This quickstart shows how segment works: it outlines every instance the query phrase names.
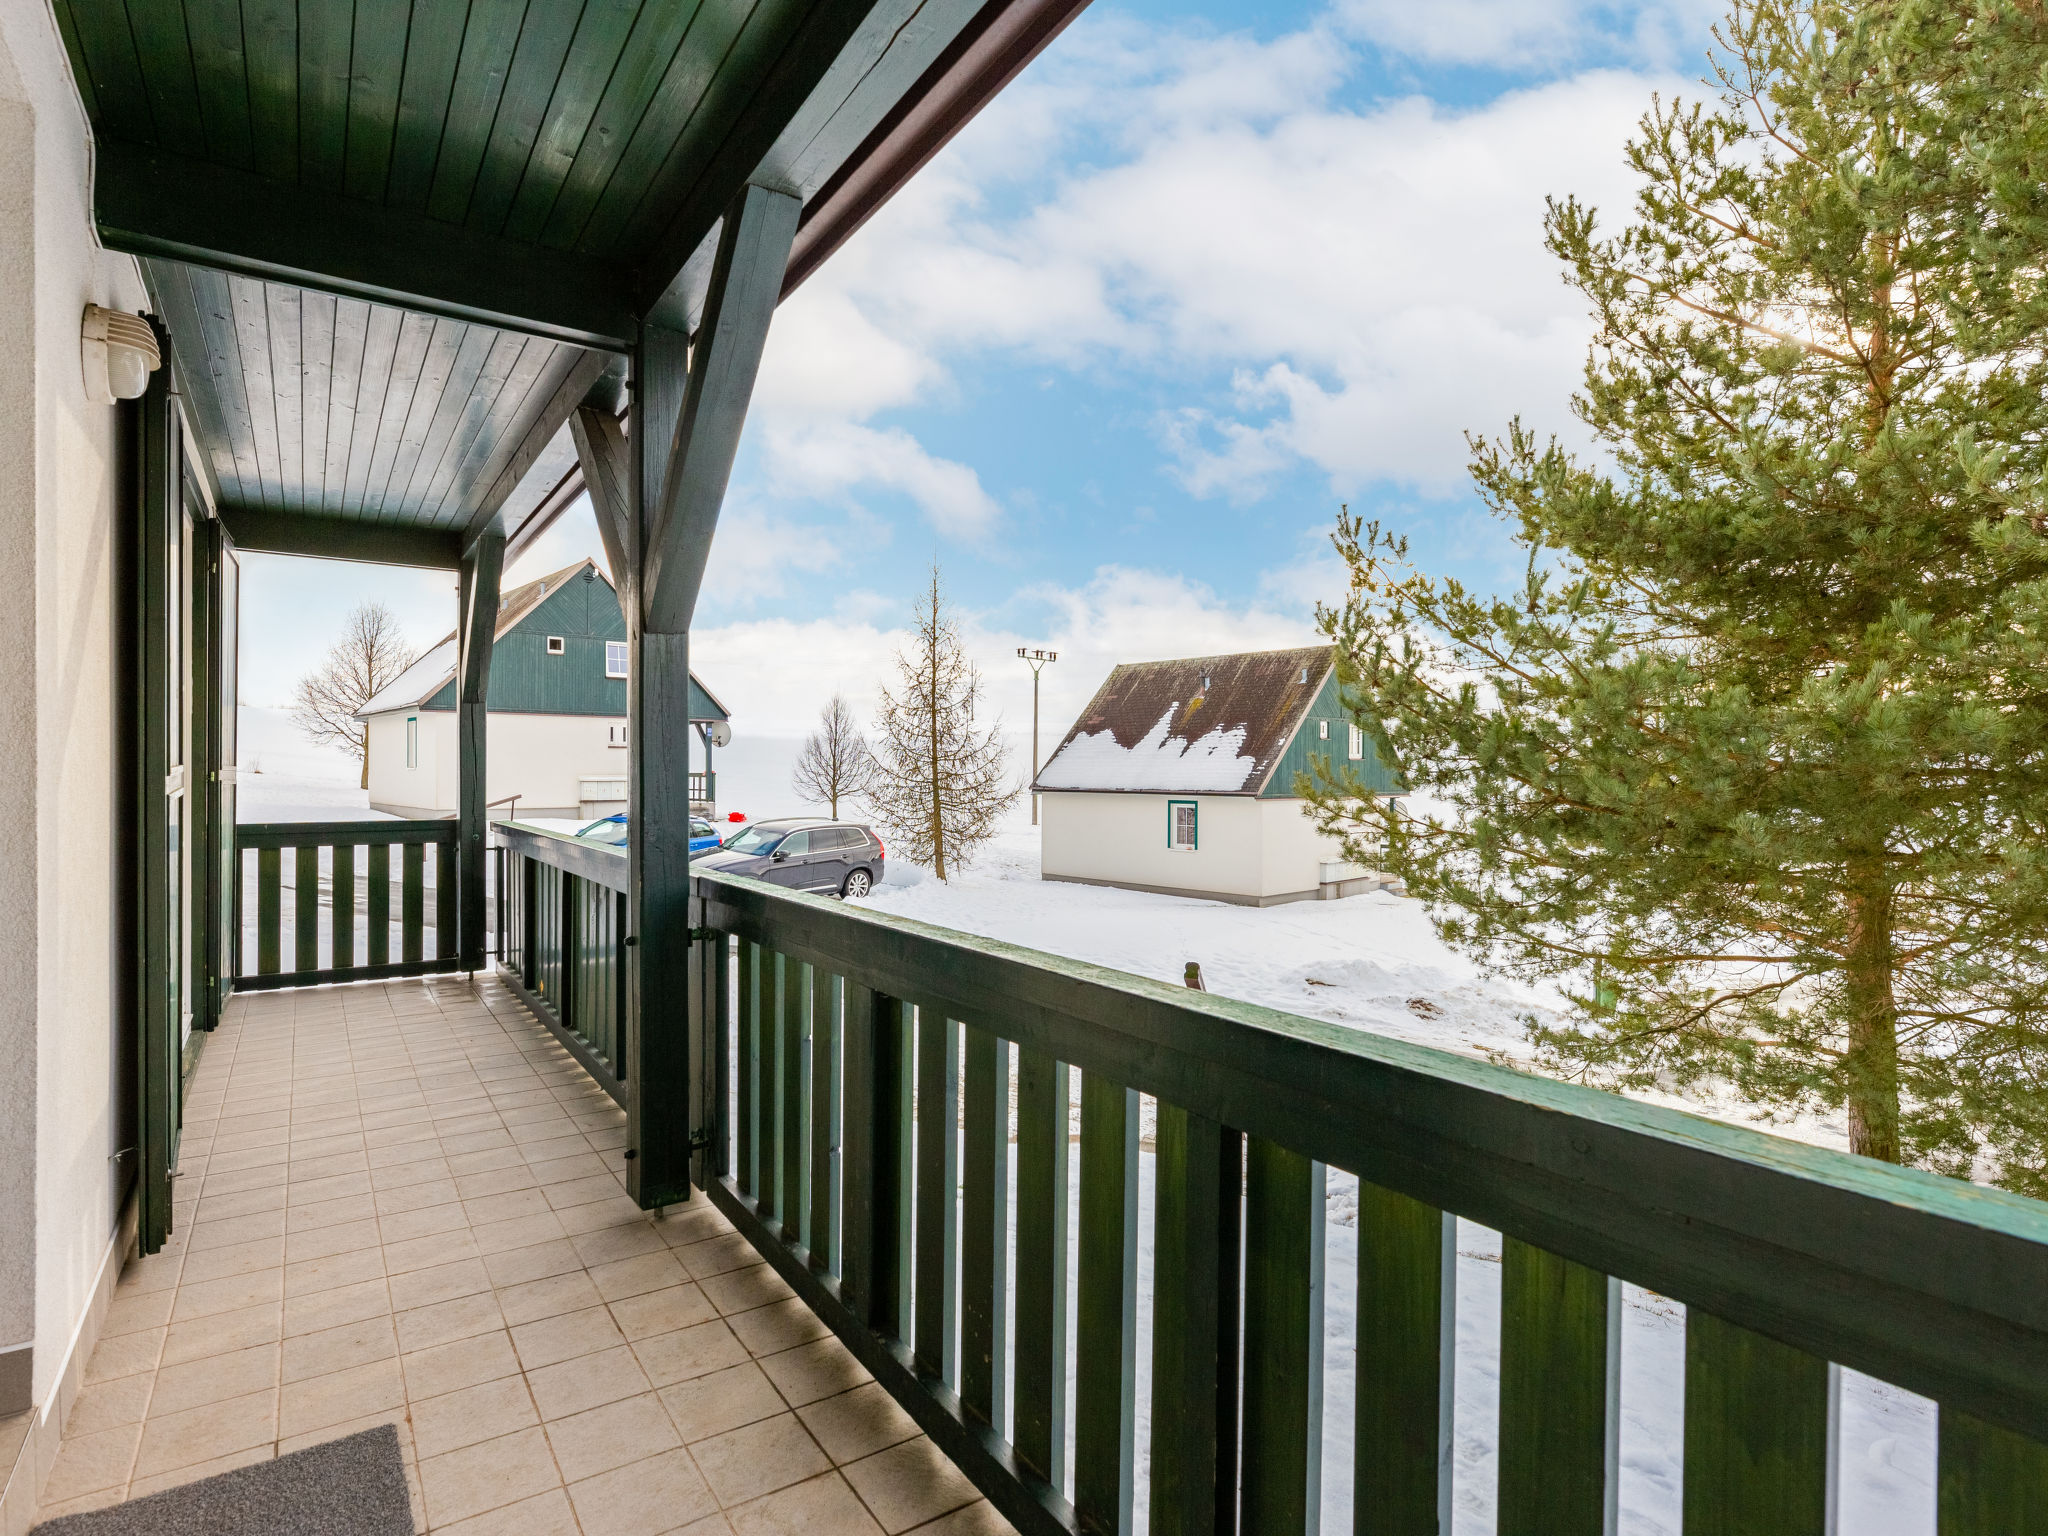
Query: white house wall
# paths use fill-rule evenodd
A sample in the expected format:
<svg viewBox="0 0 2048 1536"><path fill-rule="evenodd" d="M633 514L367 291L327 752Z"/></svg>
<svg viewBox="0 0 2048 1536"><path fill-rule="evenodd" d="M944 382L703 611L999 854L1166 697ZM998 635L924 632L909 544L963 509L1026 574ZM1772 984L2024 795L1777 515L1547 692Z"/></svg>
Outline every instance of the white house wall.
<svg viewBox="0 0 2048 1536"><path fill-rule="evenodd" d="M1042 796L1041 874L1045 877L1260 903L1310 896L1317 891L1321 862L1341 857L1341 846L1317 832L1297 800L1226 796L1061 792ZM1168 801L1190 799L1197 803L1197 847L1191 851L1168 846Z"/></svg>
<svg viewBox="0 0 2048 1536"><path fill-rule="evenodd" d="M129 701L116 695L116 500L123 491L118 408L88 403L82 389L79 326L87 302L135 312L148 306L134 263L97 249L87 202L91 178L87 129L48 5L0 0L0 565L15 576L0 586L0 652L17 661L0 674L0 760L18 823L34 831L14 840L0 872L0 1135L0 1396L12 1396L30 1344L33 1401L49 1406L106 1274L126 1175L116 1111L125 1087L117 981L131 957L119 950L116 923L127 894L117 887L115 722Z"/></svg>
<svg viewBox="0 0 2048 1536"><path fill-rule="evenodd" d="M583 779L625 778L627 751L608 744L610 733L625 723L619 716L487 713L486 799L495 802L517 793L519 815L579 815ZM405 768L405 711L370 717L370 796L373 807L399 814L430 816L455 814L460 794L456 712L419 710L418 767ZM491 814L503 816L508 808L498 805Z"/></svg>
<svg viewBox="0 0 2048 1536"><path fill-rule="evenodd" d="M1323 864L1344 859L1341 841L1320 833L1305 812L1305 801L1289 797L1258 800L1261 824L1262 896L1269 898L1317 891Z"/></svg>

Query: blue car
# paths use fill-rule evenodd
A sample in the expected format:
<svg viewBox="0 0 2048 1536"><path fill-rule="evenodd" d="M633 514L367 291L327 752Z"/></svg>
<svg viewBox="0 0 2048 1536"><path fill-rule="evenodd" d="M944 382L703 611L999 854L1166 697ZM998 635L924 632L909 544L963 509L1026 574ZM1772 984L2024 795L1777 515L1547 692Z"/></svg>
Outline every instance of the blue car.
<svg viewBox="0 0 2048 1536"><path fill-rule="evenodd" d="M579 829L577 837L624 849L628 836L628 813L617 813L597 820ZM722 840L711 822L692 815L689 850L692 857L720 848Z"/></svg>

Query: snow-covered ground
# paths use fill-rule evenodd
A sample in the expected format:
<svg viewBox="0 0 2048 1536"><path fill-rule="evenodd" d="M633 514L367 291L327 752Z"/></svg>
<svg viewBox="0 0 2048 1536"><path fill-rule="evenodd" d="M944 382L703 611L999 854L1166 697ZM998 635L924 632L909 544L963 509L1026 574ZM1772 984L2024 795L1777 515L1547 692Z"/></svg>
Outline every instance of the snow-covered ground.
<svg viewBox="0 0 2048 1536"><path fill-rule="evenodd" d="M869 902L879 910L1176 983L1192 959L1213 992L1446 1050L1528 1061L1522 1018L1556 1007L1556 995L1486 975L1436 937L1419 903L1386 894L1262 909L1040 880L1037 833L1027 827L1005 832L948 883L897 860ZM1679 1536L1682 1492L1684 1308L1665 1297L1624 1286L1619 1529L1623 1536ZM1935 1405L1883 1383L1841 1372L1838 1530L1865 1536L1924 1536L1934 1530ZM1494 1529L1498 1390L1500 1247L1498 1233L1460 1221L1454 1482L1455 1536L1479 1536ZM1357 1253L1354 1177L1330 1173L1325 1282L1323 1530L1350 1529ZM1149 1364L1151 1155L1144 1154L1140 1173L1139 1529L1143 1528ZM1841 1123L1815 1117L1766 1127L1824 1145L1846 1145ZM1677 1107L1753 1125L1758 1118L1730 1100L1647 1095Z"/></svg>

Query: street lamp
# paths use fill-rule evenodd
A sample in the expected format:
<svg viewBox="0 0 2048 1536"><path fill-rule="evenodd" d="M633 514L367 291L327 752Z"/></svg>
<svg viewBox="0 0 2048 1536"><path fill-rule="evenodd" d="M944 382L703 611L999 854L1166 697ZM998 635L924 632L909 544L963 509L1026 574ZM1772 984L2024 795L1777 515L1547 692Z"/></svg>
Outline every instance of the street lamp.
<svg viewBox="0 0 2048 1536"><path fill-rule="evenodd" d="M1057 652L1019 647L1016 654L1031 666L1034 680L1033 690L1032 777L1034 786L1040 765L1039 758L1039 677L1044 665L1057 660ZM1032 825L1039 825L1039 797L1034 787L1032 798Z"/></svg>

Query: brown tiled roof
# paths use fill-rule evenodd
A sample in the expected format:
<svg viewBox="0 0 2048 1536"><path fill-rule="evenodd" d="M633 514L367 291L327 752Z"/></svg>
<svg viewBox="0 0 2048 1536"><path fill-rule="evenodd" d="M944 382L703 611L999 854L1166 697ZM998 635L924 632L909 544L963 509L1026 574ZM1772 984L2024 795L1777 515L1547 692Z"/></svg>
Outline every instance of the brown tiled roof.
<svg viewBox="0 0 2048 1536"><path fill-rule="evenodd" d="M1040 771L1040 789L1255 794L1262 788L1327 677L1334 647L1323 646L1117 665Z"/></svg>

